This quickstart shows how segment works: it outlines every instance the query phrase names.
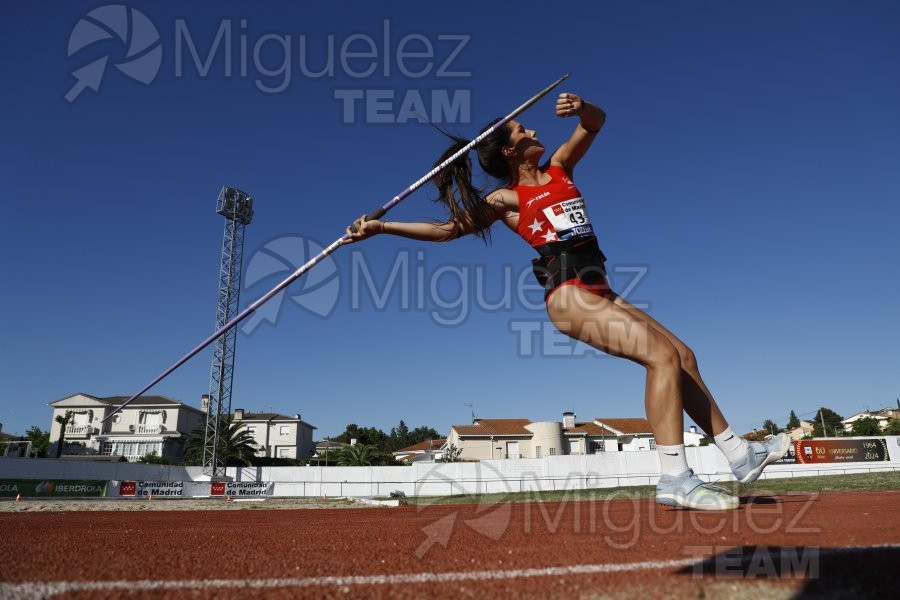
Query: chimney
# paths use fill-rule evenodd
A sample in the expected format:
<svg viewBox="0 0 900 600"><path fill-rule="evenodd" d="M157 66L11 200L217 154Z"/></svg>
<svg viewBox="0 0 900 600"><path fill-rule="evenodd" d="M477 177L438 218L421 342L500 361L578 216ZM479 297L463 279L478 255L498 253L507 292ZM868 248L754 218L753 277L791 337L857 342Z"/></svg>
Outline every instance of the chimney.
<svg viewBox="0 0 900 600"><path fill-rule="evenodd" d="M209 413L210 403L210 394L203 394L201 397L201 402L200 409L205 413Z"/></svg>
<svg viewBox="0 0 900 600"><path fill-rule="evenodd" d="M693 434L695 434L697 433L697 429L695 425L694 427L693 425L689 427L689 432Z"/></svg>
<svg viewBox="0 0 900 600"><path fill-rule="evenodd" d="M301 415L299 413L295 413L294 415L294 419L299 420L301 420Z"/></svg>
<svg viewBox="0 0 900 600"><path fill-rule="evenodd" d="M563 429L571 429L575 427L575 423L576 413L568 411L563 413Z"/></svg>
<svg viewBox="0 0 900 600"><path fill-rule="evenodd" d="M355 446L357 443L357 438L351 438L350 440L350 444L351 446Z"/></svg>
<svg viewBox="0 0 900 600"><path fill-rule="evenodd" d="M236 409L235 408L234 419L237 420L242 420L244 417L244 409L240 408Z"/></svg>

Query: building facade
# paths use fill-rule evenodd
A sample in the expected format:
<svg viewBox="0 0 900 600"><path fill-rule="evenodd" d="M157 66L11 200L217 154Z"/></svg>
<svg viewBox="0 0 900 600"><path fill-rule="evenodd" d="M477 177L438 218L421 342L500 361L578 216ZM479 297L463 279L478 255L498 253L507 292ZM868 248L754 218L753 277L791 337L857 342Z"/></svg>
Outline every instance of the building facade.
<svg viewBox="0 0 900 600"><path fill-rule="evenodd" d="M106 422L104 419L126 400L126 396L98 397L80 393L49 403L53 411L51 420L49 457L55 456L61 428L56 418L72 413L65 430L63 455L84 455L123 456L132 463L150 453L177 463L183 458L185 445L194 432L205 427L208 407L208 395L201 398L201 409L161 396L140 396ZM233 415L233 420L251 433L260 457L307 459L314 452L313 432L316 428L302 420L299 414L288 416L276 413L251 413L237 408Z"/></svg>
<svg viewBox="0 0 900 600"><path fill-rule="evenodd" d="M620 451L653 450L656 446L648 420L641 418L598 418L588 422L577 422L575 413L565 412L562 421L534 422L527 419L476 419L472 425L455 425L451 427L446 444L459 448L461 460L475 460L537 458L558 455L578 455ZM685 432L687 438L691 432Z"/></svg>
<svg viewBox="0 0 900 600"><path fill-rule="evenodd" d="M114 455L124 456L132 462L152 453L175 462L181 460L186 442L192 432L204 422L206 414L196 408L163 396L140 396L108 420L104 419L126 400L127 396L97 397L82 393L78 393L50 403L53 412L51 420L49 456L56 456L62 426L56 419L70 413L70 417L65 429L64 444L61 454Z"/></svg>
<svg viewBox="0 0 900 600"><path fill-rule="evenodd" d="M841 421L842 426L845 433L851 433L854 423L861 419L868 418L875 420L880 429L884 430L890 424L892 420L900 416L900 410L891 407L887 407L877 411L863 411L849 417Z"/></svg>
<svg viewBox="0 0 900 600"><path fill-rule="evenodd" d="M254 413L239 409L235 409L233 418L233 422L239 424L251 434L258 449L257 455L261 457L282 458L286 459L301 460L309 459L314 452L315 444L313 440L313 431L317 428L302 420L300 413L290 416L274 413Z"/></svg>

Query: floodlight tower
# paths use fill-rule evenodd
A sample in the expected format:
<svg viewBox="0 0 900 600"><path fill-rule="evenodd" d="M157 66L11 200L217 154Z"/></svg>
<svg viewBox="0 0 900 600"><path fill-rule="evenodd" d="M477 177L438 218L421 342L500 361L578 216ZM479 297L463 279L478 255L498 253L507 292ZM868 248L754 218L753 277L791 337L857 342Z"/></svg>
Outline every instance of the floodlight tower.
<svg viewBox="0 0 900 600"><path fill-rule="evenodd" d="M240 285L245 227L251 222L253 214L253 200L246 192L225 185L220 192L217 203L217 213L226 218L223 240L215 331L219 330L238 313ZM220 455L221 448L219 442L223 418L231 414L231 400L237 330L234 326L215 341L211 373L209 400L207 404L207 412L203 461L203 473L211 478L222 478L225 474L225 458Z"/></svg>

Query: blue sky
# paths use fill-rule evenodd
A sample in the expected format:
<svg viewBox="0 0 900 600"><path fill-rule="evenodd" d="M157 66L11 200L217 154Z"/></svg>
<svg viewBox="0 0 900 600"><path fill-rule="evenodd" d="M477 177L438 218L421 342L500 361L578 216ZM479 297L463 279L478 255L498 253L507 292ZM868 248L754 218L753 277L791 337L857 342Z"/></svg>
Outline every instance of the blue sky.
<svg viewBox="0 0 900 600"><path fill-rule="evenodd" d="M622 2L582 3L565 12L543 3L415 2L127 3L151 22L149 30L132 11L129 30L85 46L83 19L115 33L116 12L89 13L103 3L4 2L0 41L7 84L3 95L2 200L5 211L0 378L0 421L10 434L50 425L49 402L77 392L101 396L133 394L213 331L223 223L214 206L221 185L240 187L255 197L256 216L246 232L244 305L268 291L313 247L334 241L352 219L381 205L425 173L446 145L440 134L410 116L418 108L447 128L470 136L560 76L573 73L563 87L605 107L609 122L576 172L617 287L693 346L708 384L737 431L748 431L770 418L783 425L791 409L803 416L824 405L846 415L893 404L900 393L898 200L900 196L900 6L893 2ZM302 414L323 436L339 434L349 422L388 430L400 421L445 430L478 417L556 420L568 409L581 419L643 415L643 370L631 363L594 354L552 335L536 292L516 286L534 253L510 232L497 227L489 248L473 237L445 245L427 245L386 236L339 250L239 335L232 407ZM207 349L150 391L196 405L208 390L211 351ZM562 143L575 123L556 118L548 97L520 118L550 147ZM423 188L391 212L390 220L441 219L432 188ZM108 55L98 92L78 89L71 73ZM230 27L232 44L215 38Z"/></svg>

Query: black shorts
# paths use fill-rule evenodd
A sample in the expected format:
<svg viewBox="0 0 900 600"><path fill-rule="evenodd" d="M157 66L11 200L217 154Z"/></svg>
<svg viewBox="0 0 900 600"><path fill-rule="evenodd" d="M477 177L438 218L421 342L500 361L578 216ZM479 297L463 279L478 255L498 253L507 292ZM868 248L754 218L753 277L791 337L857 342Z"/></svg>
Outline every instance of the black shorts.
<svg viewBox="0 0 900 600"><path fill-rule="evenodd" d="M575 285L598 295L610 298L614 295L608 284L605 265L606 259L599 247L596 237L590 236L549 243L536 248L541 257L532 261L534 274L538 282L545 290L545 302L552 292L564 285Z"/></svg>

